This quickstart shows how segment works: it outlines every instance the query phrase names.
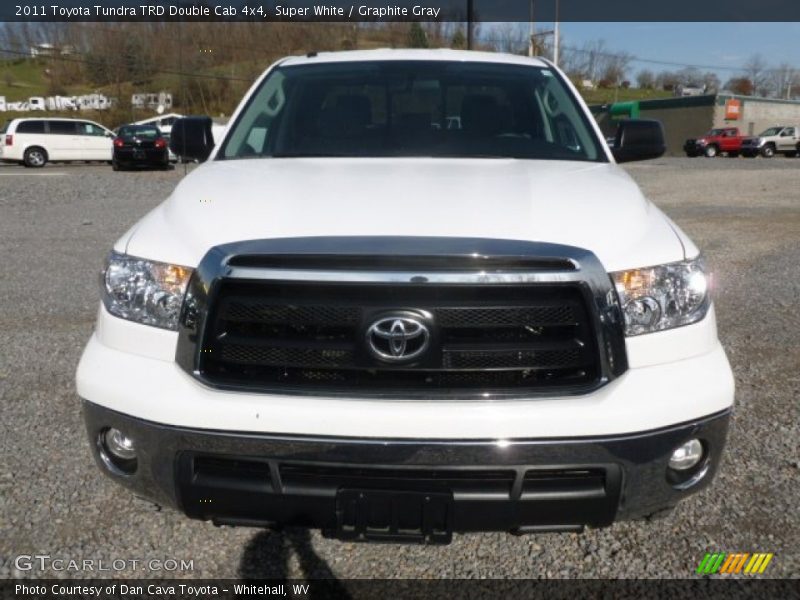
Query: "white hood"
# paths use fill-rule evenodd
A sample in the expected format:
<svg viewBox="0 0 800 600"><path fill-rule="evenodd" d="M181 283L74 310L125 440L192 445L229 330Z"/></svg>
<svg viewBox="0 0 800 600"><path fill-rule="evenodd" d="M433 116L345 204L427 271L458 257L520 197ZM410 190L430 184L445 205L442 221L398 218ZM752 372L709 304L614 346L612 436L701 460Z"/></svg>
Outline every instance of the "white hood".
<svg viewBox="0 0 800 600"><path fill-rule="evenodd" d="M422 236L473 237L538 241L576 246L592 251L609 271L664 263L684 259L683 246L666 217L643 197L634 181L617 165L602 163L492 159L256 159L208 162L184 179L167 201L155 209L118 242L117 249L136 256L195 267L212 246L241 240L311 236Z"/></svg>

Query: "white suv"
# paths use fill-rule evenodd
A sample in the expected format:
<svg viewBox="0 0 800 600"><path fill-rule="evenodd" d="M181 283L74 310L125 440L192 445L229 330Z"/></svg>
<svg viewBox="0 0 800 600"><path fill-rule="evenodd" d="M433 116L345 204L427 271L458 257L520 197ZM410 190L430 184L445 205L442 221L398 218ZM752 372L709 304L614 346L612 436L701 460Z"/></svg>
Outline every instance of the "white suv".
<svg viewBox="0 0 800 600"><path fill-rule="evenodd" d="M246 95L219 145L212 147L209 118L184 118L172 128L172 147L188 159L207 160L180 183L173 194L116 242L103 271L97 327L80 361L76 377L93 452L105 473L140 496L220 524L274 527L286 524L315 527L339 539L446 543L454 532L495 530L515 532L570 531L659 514L709 483L721 460L734 393L732 373L717 336L709 273L696 245L649 200L616 162L657 157L665 150L659 122L625 121L611 149L567 77L545 60L476 52L383 50L288 57L269 68Z"/></svg>
<svg viewBox="0 0 800 600"><path fill-rule="evenodd" d="M32 168L42 167L48 162L89 161L111 161L112 155L114 133L103 126L91 121L75 119L47 118L22 118L8 121L0 132L0 161L19 163Z"/></svg>

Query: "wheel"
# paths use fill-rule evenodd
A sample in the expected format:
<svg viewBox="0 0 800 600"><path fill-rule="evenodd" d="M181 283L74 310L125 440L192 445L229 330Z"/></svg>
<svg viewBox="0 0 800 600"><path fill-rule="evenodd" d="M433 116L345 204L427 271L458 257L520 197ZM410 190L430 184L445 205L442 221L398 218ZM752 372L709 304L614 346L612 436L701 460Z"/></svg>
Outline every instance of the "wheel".
<svg viewBox="0 0 800 600"><path fill-rule="evenodd" d="M769 144L765 145L761 152L762 156L765 158L772 158L775 154L775 149L773 145Z"/></svg>
<svg viewBox="0 0 800 600"><path fill-rule="evenodd" d="M122 170L121 166L116 161L112 161L111 163L113 172L114 171L118 171Z"/></svg>
<svg viewBox="0 0 800 600"><path fill-rule="evenodd" d="M42 168L47 162L47 154L45 150L39 147L31 147L26 150L23 157L24 166L31 168Z"/></svg>
<svg viewBox="0 0 800 600"><path fill-rule="evenodd" d="M717 156L718 152L718 148L714 145L710 145L706 147L704 151L704 155L709 158L713 158Z"/></svg>

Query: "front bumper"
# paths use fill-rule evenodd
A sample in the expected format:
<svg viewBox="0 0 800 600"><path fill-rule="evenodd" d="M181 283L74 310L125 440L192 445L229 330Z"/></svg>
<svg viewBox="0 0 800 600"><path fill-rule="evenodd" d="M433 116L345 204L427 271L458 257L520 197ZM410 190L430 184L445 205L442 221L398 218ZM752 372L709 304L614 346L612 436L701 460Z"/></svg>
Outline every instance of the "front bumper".
<svg viewBox="0 0 800 600"><path fill-rule="evenodd" d="M411 493L447 498L444 542L451 532L488 531L532 532L541 531L577 531L586 526L601 527L618 520L646 517L666 509L710 483L718 467L728 430L728 410L695 421L658 430L627 435L562 439L470 440L406 440L289 436L221 432L162 425L139 419L84 401L86 426L95 458L105 473L141 497L179 509L191 517L223 524L263 526L294 525L319 528L333 536L347 538L354 530L347 527L347 511L342 502L352 491L398 497ZM138 453L136 470L128 476L108 467L99 438L107 427L116 427L134 440ZM677 479L668 473L668 460L674 448L692 438L702 440L706 453L700 464ZM369 539L372 520L374 538L387 540L404 536L386 535L387 518L370 513L354 532ZM411 527L407 537L431 542L430 536ZM414 521L414 507L391 518ZM698 481L687 488L687 480Z"/></svg>

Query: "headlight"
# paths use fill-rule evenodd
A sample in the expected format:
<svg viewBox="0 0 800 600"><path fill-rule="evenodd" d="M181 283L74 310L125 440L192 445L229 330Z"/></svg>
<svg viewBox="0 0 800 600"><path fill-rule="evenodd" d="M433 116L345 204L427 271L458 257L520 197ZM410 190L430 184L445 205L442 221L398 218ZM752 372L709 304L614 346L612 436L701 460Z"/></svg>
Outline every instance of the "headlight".
<svg viewBox="0 0 800 600"><path fill-rule="evenodd" d="M113 252L109 256L101 276L104 305L110 313L118 317L144 324L176 331L183 298L192 269L186 267L151 261Z"/></svg>
<svg viewBox="0 0 800 600"><path fill-rule="evenodd" d="M706 316L710 303L709 276L706 272L705 263L701 257L693 260L668 264L654 267L612 273L613 278L623 311L625 322L625 335L632 336L669 329L697 322Z"/></svg>

